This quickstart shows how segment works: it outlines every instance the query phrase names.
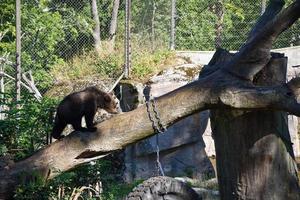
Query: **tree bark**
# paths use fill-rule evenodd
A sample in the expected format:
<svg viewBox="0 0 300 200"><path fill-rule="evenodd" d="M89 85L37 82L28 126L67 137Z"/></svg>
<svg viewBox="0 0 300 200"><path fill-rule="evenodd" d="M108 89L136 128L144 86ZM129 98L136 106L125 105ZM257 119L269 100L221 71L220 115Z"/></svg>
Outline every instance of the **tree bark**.
<svg viewBox="0 0 300 200"><path fill-rule="evenodd" d="M273 111L283 111L300 116L300 104L296 101L300 93L300 78L295 78L287 83L283 82L275 85L271 84L261 86L253 84L253 77L265 67L271 58L270 50L273 42L279 34L293 24L300 16L300 0L296 1L279 14L270 10L275 5L282 4L281 0L272 0L265 13L254 28L258 31L253 31L247 41L237 54L233 55L221 49L217 51L207 67L202 71L199 80L186 85L156 99L156 109L160 115L160 119L165 126L169 126L184 117L203 110L214 109L222 118L224 109L234 109L234 116L229 115L231 121L223 121L224 129L239 127L239 123L244 124L246 120L237 120L240 113L246 115L245 111L254 111L268 110L272 112L248 118L250 124L254 117L267 117L261 119L274 120L277 115L272 115ZM32 176L37 175L46 180L53 178L61 173L84 163L103 157L116 150L122 149L128 145L153 135L152 125L145 104L134 110L114 117L97 125L97 132L74 132L63 139L59 140L40 150L28 158L17 163L8 165L0 169L0 199L10 199L14 190L18 184L35 180ZM276 136L269 122L262 127L257 120L255 126L238 134L232 134L237 137L232 139L238 143L231 145L231 138L227 135L223 138L228 146L225 152L219 151L221 142L216 141L219 158L222 164L222 155L233 156L240 155L236 153L244 150L246 145L249 150L247 155L244 159L241 166L234 163L224 161L221 166L231 171L241 170L241 180L235 180L234 184L230 182L225 185L233 185L233 191L238 193L240 199L252 199L245 196L258 192L259 199L263 199L272 188L286 191L278 187L281 183L282 187L290 188L291 199L299 193L299 186L295 181L296 173L293 169L292 155L289 151L290 145L284 135ZM251 180L249 175L253 168L259 169L256 165L266 173L255 172L255 176ZM248 190L250 180L252 185L256 184L259 189ZM231 148L235 151L232 155L226 151ZM278 174L269 174L277 172L279 166L282 171ZM223 177L223 169L218 176ZM270 64L271 69L276 65ZM263 127L269 132L262 131ZM152 107L149 112L154 112ZM235 159L239 162L239 156ZM222 199L228 199L224 195ZM240 167L235 170L235 166ZM278 131L277 133L286 133ZM279 159L283 159L280 163Z"/></svg>
<svg viewBox="0 0 300 200"><path fill-rule="evenodd" d="M109 47L112 51L113 50L115 46L115 41L117 26L118 12L119 8L120 0L114 0L114 2L113 7L111 20L110 24L109 35L109 44L110 42Z"/></svg>
<svg viewBox="0 0 300 200"><path fill-rule="evenodd" d="M222 199L228 199L232 200L239 199L251 199L262 200L266 199L279 200L286 199L293 200L300 199L297 173L297 167L294 158L287 122L287 113L283 112L257 111L253 112L228 109L219 109L211 111L211 121L216 150L217 167L220 192ZM281 84L285 82L287 58L273 58L265 68L256 76L255 84L263 86Z"/></svg>
<svg viewBox="0 0 300 200"><path fill-rule="evenodd" d="M101 49L101 40L100 33L101 35L100 28L100 24L98 11L97 4L97 0L90 0L91 8L92 17L94 22L93 34L94 42L95 51L99 53Z"/></svg>

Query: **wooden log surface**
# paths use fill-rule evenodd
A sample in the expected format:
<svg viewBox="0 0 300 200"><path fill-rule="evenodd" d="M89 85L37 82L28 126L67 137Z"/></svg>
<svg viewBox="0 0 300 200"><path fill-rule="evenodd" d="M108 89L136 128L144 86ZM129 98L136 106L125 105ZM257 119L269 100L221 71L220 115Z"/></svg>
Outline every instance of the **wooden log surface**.
<svg viewBox="0 0 300 200"><path fill-rule="evenodd" d="M296 200L300 199L300 189L298 184L297 169L288 128L287 117L287 113L279 111L246 111L227 109L219 109L211 111L211 122L216 149L217 169L219 188L222 199L253 199L262 200L266 199L279 200L283 199ZM255 80L255 84L260 85L273 85L285 83L286 75L287 59L284 57L271 59L267 66L258 74Z"/></svg>

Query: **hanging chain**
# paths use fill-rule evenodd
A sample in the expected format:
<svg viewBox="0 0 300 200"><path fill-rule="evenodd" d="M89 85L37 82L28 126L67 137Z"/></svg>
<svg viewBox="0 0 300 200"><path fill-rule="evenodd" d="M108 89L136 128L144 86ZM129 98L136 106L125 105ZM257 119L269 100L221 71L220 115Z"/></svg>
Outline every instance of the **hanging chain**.
<svg viewBox="0 0 300 200"><path fill-rule="evenodd" d="M159 135L156 135L156 153L157 159L156 158L157 167L157 171L159 176L159 172L162 176L166 176L165 175L162 165L160 161L160 156L159 141Z"/></svg>
<svg viewBox="0 0 300 200"><path fill-rule="evenodd" d="M167 130L165 126L163 124L156 106L156 103L155 98L147 100L145 96L146 101L146 105L147 111L149 118L152 123L152 127L155 132L155 133L163 133ZM160 157L159 140L159 135L157 134L156 137L156 151L157 159L156 159L158 171L162 176L165 176L162 165L160 161ZM150 108L151 106L152 110Z"/></svg>
<svg viewBox="0 0 300 200"><path fill-rule="evenodd" d="M157 109L156 104L155 98L154 98L147 101L146 100L146 105L149 118L152 123L152 126L156 134L157 133L163 133L167 130L165 126L164 126L160 117L160 115ZM152 107L152 111L151 109L150 111L150 107ZM152 112L153 111L154 114L151 114Z"/></svg>
<svg viewBox="0 0 300 200"><path fill-rule="evenodd" d="M155 132L157 131L155 123L155 120L154 120L152 115L150 109L149 101L146 100L146 105L148 116L152 124L152 127Z"/></svg>
<svg viewBox="0 0 300 200"><path fill-rule="evenodd" d="M153 110L156 120L157 120L158 130L159 133L163 133L167 130L166 128L162 123L162 121L159 114L158 110L157 110L155 98L153 98L152 101Z"/></svg>

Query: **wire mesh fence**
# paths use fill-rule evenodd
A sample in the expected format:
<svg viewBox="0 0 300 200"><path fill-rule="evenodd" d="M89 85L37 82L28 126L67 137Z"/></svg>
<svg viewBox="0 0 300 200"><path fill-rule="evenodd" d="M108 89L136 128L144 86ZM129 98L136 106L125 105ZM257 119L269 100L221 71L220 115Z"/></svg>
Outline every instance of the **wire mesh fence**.
<svg viewBox="0 0 300 200"><path fill-rule="evenodd" d="M70 0L49 0L43 1L21 0L21 10L22 72L27 74L28 83L22 76L22 92L28 91L25 85L32 89L28 92L34 92L30 85L35 85L37 90L43 95L48 91L51 86L65 80L83 79L89 76L107 77L116 78L122 73L125 62L126 3L129 0L84 0L80 1ZM237 50L244 42L250 29L261 13L262 6L260 1L250 1L244 2L240 1L218 0L213 1L203 0L184 1L180 0L152 0L148 1L136 0L131 2L130 11L130 36L132 67L133 72L140 70L135 62L146 56L145 52L150 54L169 49L172 38L172 2L175 6L175 35L174 42L175 50L198 50L202 51L213 50L218 46L231 50ZM14 90L15 58L15 38L15 1L3 0L3 9L0 33L1 43L0 48L1 70L11 77L1 75L1 92ZM299 45L300 41L299 36L300 23L298 21L294 26L284 33L275 43L274 48L279 48Z"/></svg>

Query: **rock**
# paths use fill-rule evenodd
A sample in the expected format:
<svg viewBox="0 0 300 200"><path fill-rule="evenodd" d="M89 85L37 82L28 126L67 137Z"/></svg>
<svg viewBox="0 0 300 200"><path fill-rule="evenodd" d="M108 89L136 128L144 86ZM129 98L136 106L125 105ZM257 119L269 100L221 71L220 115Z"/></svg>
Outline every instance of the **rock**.
<svg viewBox="0 0 300 200"><path fill-rule="evenodd" d="M300 53L300 46L294 46L296 47L291 47L278 49L274 49L274 52L277 52L284 53L287 58L288 58L287 69L287 79L289 80L294 77L297 76L299 76L300 72L300 59L299 61Z"/></svg>
<svg viewBox="0 0 300 200"><path fill-rule="evenodd" d="M288 124L291 140L293 144L293 149L295 157L300 157L300 147L298 131L298 118L296 116L290 115L288 117Z"/></svg>
<svg viewBox="0 0 300 200"><path fill-rule="evenodd" d="M182 65L176 66L172 68L168 68L162 71L149 79L149 83L154 84L171 83L169 82L181 83L181 84L190 82L197 79L198 75L199 72L202 66L201 65L193 64L184 64Z"/></svg>
<svg viewBox="0 0 300 200"><path fill-rule="evenodd" d="M210 190L202 188L193 188L196 192L202 199L203 200L220 200L220 196L219 191L214 190Z"/></svg>
<svg viewBox="0 0 300 200"><path fill-rule="evenodd" d="M77 80L73 82L68 81L64 82L63 81L55 82L54 86L45 94L45 96L58 98L62 98L69 94L73 92L82 90L90 86L96 86L101 89L105 91L108 91L112 85L113 85L114 81L113 79L99 79L99 77L90 77L86 79Z"/></svg>
<svg viewBox="0 0 300 200"><path fill-rule="evenodd" d="M189 183L201 198L203 200L218 200L220 199L220 195L218 189L218 185L217 178L213 178L202 182L198 180L192 179L188 177L175 177L175 179L185 183Z"/></svg>
<svg viewBox="0 0 300 200"><path fill-rule="evenodd" d="M203 116L203 120L204 118L207 122L205 123L207 124L202 136L203 140L205 144L205 150L207 154L208 157L215 157L216 153L215 152L215 146L212 133L210 121L209 116L209 111L205 111L201 112ZM203 123L202 121L201 123Z"/></svg>
<svg viewBox="0 0 300 200"><path fill-rule="evenodd" d="M143 93L144 87L141 83L132 81L133 82L125 81L121 81L116 87L114 90L115 94L120 101L120 106L123 112L127 112L136 108L145 102L144 99Z"/></svg>
<svg viewBox="0 0 300 200"><path fill-rule="evenodd" d="M202 136L206 128L208 121L208 112L201 112L181 120L168 128L166 132L149 138L129 147L125 151L125 178L127 182L131 182L136 179L146 179L150 177L159 175L157 168L156 156L158 143L160 155L160 161L164 171L167 176L187 176L201 180L203 180L214 176L214 170L209 160L205 151L205 145ZM193 64L185 64L166 69L149 79L145 88L144 93L146 96L157 97L184 85L196 79L200 70L201 66ZM122 100L129 104L127 107L135 108L136 106L130 106L129 102L141 102L139 96L142 94L134 94L141 90L135 89L125 90L127 93L121 96L127 97L128 96L137 100L127 99ZM132 86L132 88L136 88L138 86ZM125 84L125 88L129 88ZM133 92L133 94L128 92L129 91ZM123 104L121 99L121 105Z"/></svg>

